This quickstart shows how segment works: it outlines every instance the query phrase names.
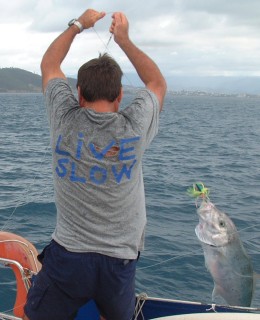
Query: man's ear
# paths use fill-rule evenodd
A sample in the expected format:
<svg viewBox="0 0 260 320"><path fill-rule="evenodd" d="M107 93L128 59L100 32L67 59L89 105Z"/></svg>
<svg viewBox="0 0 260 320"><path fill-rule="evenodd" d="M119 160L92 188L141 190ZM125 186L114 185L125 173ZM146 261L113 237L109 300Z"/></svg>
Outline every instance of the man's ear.
<svg viewBox="0 0 260 320"><path fill-rule="evenodd" d="M122 86L120 92L118 96L114 101L114 105L116 112L118 112L120 105L121 100L122 102L123 94L123 89Z"/></svg>
<svg viewBox="0 0 260 320"><path fill-rule="evenodd" d="M80 86L77 87L78 95L78 99L80 107L83 107L84 105L84 101L85 101L82 95L81 94L81 90Z"/></svg>
<svg viewBox="0 0 260 320"><path fill-rule="evenodd" d="M120 93L117 99L118 100L118 104L119 103L122 101L124 93L123 92L123 87L121 87Z"/></svg>

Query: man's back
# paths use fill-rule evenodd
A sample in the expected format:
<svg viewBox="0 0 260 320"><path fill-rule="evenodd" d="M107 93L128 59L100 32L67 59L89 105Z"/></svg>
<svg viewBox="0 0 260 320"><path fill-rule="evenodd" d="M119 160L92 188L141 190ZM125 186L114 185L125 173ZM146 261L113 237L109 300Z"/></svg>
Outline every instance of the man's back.
<svg viewBox="0 0 260 320"><path fill-rule="evenodd" d="M76 252L96 252L110 256L121 258L134 259L139 251L143 248L143 235L146 222L144 191L142 169L142 157L145 150L157 132L158 128L159 105L155 95L146 90L140 91L133 103L121 112L100 113L88 108L81 108L64 80L56 79L51 81L46 91L46 99L51 128L53 156L53 164L57 213L57 226L53 235L54 239L68 250Z"/></svg>

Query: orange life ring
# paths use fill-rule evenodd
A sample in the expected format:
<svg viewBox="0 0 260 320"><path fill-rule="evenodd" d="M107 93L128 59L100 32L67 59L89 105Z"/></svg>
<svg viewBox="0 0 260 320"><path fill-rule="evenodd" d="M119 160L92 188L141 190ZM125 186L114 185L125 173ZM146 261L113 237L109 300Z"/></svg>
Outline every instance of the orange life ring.
<svg viewBox="0 0 260 320"><path fill-rule="evenodd" d="M16 298L14 306L13 312L16 317L23 317L24 313L24 307L26 300L28 291L31 284L31 281L30 281L32 274L36 274L41 268L41 264L38 262L37 257L38 253L36 249L29 241L22 237L12 233L0 231L0 262L6 265L11 267L15 275L17 288Z"/></svg>

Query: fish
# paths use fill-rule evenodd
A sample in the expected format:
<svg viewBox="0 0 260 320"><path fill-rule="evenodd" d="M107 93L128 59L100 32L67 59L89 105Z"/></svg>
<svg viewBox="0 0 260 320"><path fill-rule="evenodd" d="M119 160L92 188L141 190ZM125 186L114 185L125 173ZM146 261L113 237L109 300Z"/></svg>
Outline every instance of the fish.
<svg viewBox="0 0 260 320"><path fill-rule="evenodd" d="M195 233L201 244L204 252L205 265L212 277L214 282L214 288L212 294L212 301L214 302L219 298L230 306L235 306L250 307L252 302L255 285L255 275L251 259L247 253L239 236L238 230L233 222L226 213L220 211L208 198L204 198L197 211L199 218L199 222L195 229Z"/></svg>

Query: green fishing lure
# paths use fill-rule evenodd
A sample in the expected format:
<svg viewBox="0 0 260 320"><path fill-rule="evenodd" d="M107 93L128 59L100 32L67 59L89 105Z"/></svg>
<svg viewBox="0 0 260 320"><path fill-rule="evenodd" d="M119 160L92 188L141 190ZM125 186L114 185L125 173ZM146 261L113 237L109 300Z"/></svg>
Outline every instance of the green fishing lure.
<svg viewBox="0 0 260 320"><path fill-rule="evenodd" d="M197 182L199 183L194 183L192 187L188 188L187 191L190 196L195 198L199 198L200 197L205 199L205 198L209 199L209 189L205 187L203 183L201 182Z"/></svg>

